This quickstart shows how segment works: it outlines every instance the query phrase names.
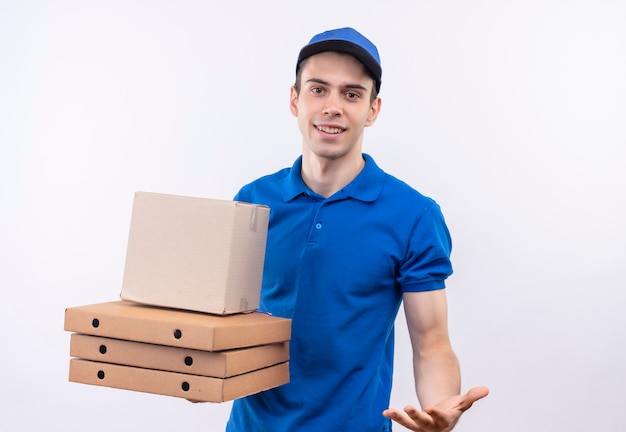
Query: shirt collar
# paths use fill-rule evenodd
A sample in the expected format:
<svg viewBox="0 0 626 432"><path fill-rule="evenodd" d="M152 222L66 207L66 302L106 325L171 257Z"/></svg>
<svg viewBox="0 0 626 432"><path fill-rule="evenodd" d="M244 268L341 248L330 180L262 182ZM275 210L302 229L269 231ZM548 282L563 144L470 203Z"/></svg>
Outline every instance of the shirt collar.
<svg viewBox="0 0 626 432"><path fill-rule="evenodd" d="M385 179L385 173L377 166L372 157L367 154L363 154L365 164L363 169L351 183L328 199L354 198L361 201L370 202L375 201L380 193ZM300 155L293 165L287 177L283 187L283 200L286 202L290 201L302 194L309 195L314 194L305 184L301 177L302 157Z"/></svg>

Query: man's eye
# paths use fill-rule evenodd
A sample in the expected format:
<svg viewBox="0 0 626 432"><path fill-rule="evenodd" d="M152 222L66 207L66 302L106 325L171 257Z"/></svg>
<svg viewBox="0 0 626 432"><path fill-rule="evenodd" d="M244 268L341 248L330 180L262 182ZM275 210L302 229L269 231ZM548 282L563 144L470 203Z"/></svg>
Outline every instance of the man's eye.
<svg viewBox="0 0 626 432"><path fill-rule="evenodd" d="M346 97L349 99L355 100L359 98L361 96L357 93L353 92L348 92L347 94L346 92Z"/></svg>
<svg viewBox="0 0 626 432"><path fill-rule="evenodd" d="M321 94L323 91L323 89L319 87L313 87L311 90L312 93L317 94Z"/></svg>

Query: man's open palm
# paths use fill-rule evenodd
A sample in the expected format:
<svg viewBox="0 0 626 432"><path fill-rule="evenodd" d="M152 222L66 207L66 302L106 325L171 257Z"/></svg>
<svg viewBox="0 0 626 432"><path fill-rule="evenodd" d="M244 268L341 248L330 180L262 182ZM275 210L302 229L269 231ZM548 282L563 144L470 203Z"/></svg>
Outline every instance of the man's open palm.
<svg viewBox="0 0 626 432"><path fill-rule="evenodd" d="M487 396L489 392L488 388L484 387L474 387L465 394L455 396L443 401L432 407L426 407L422 412L412 406L405 407L404 413L392 408L385 410L382 414L387 417L410 430L417 432L448 432L452 430L458 421L461 415L472 406L474 402Z"/></svg>

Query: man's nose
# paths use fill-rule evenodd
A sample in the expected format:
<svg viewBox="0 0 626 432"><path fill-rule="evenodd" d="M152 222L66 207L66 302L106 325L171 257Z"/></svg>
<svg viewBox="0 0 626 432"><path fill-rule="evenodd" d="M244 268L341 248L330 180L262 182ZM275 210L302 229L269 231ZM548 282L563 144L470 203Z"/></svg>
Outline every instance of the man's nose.
<svg viewBox="0 0 626 432"><path fill-rule="evenodd" d="M323 113L326 115L330 115L334 116L342 114L342 108L340 95L337 94L337 93L331 92L325 100L325 103L323 109Z"/></svg>

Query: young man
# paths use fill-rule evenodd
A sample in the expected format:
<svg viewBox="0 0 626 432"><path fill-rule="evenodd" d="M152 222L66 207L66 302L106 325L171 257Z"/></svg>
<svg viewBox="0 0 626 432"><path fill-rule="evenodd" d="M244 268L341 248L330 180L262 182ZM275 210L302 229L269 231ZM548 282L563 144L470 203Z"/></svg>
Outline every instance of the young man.
<svg viewBox="0 0 626 432"><path fill-rule="evenodd" d="M290 107L302 134L302 153L293 166L244 186L234 199L268 205L271 209L260 309L292 320L290 384L235 401L227 428L229 432L269 431L274 432L390 432L392 420L414 431L450 431L462 413L489 391L481 387L460 396L459 365L448 338L445 280L452 272L450 261L451 240L438 204L381 170L370 156L362 153L363 128L373 125L381 109L380 89L382 72L377 48L356 30L345 28L319 33L301 50L296 67L296 84L291 88ZM423 412L409 405L404 413L388 408L392 382L394 321L403 301L412 343L416 391Z"/></svg>

